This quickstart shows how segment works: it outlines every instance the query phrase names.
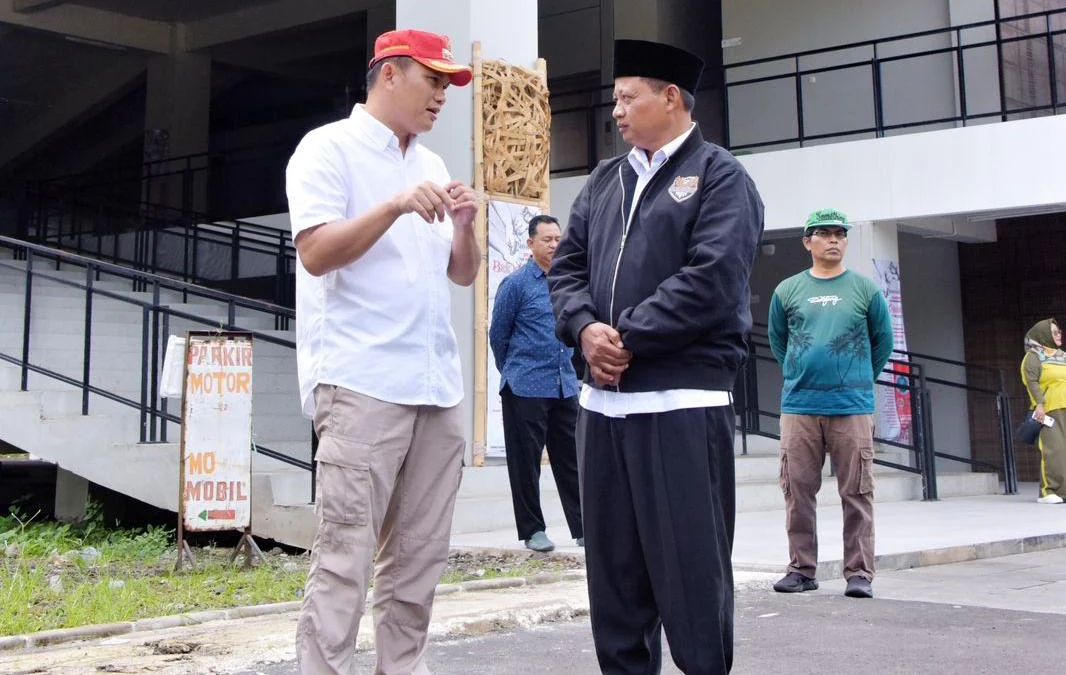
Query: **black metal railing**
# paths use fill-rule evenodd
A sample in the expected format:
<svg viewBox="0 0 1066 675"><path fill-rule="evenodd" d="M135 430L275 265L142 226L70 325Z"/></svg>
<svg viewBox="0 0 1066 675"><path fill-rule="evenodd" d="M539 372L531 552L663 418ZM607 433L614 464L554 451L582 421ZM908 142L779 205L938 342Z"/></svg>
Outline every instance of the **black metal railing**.
<svg viewBox="0 0 1066 675"><path fill-rule="evenodd" d="M295 249L290 231L238 220L217 220L207 215L148 203L80 199L76 193L54 185L31 194L27 217L20 225L20 238L108 260L141 271L173 277L189 283L240 291L241 295L261 298L282 306L292 307L294 302Z"/></svg>
<svg viewBox="0 0 1066 675"><path fill-rule="evenodd" d="M941 126L955 126L997 118L1001 121L1037 113L1057 113L1061 105L1056 52L1066 50L1066 42L1058 38L1066 34L1066 28L1055 28L1066 16L1066 9L1057 9L977 22L736 63L726 65L727 95L731 101L744 89L761 89L748 97L793 111L794 134L738 140L732 132L725 141L731 150L748 150L773 146L797 145L839 137L881 137L894 131ZM904 90L917 69L934 70L938 60L953 83L944 82L942 92L951 89L953 114L913 112L910 119L891 120L886 112L887 91ZM814 132L808 112L817 96L809 85L819 77L846 73L849 83L867 82L868 88L849 87L847 104L851 109L864 108L868 114L864 122ZM1003 85L1010 79L1005 71L1004 46L1037 41L1048 63L1029 65L1046 68L1046 72L1027 74L1047 86L1047 100L1011 103ZM976 97L968 96L967 82L998 82L995 105L978 108ZM893 66L912 66L895 80L889 71ZM776 96L770 93L775 86L783 93ZM987 56L992 56L995 64L990 68ZM969 77L976 71L981 79ZM813 65L828 60L830 65ZM743 109L730 110L743 115ZM772 73L755 75L762 70Z"/></svg>
<svg viewBox="0 0 1066 675"><path fill-rule="evenodd" d="M915 352L896 350L876 384L881 394L903 392L909 405L910 420L901 420L901 434L895 438L875 436L875 441L884 446L899 448L910 453L911 463L906 465L875 457L875 463L903 471L922 475L923 499L933 500L938 498L937 475L937 459L961 463L973 468L993 471L1000 474L1006 494L1017 493L1017 480L1009 400L1001 370ZM969 449L950 452L938 447L933 428L933 406L939 392L943 397L947 391L965 392L967 396L985 397L993 403L999 444L999 462L975 459ZM748 434L776 438L780 436L763 421L779 421L780 415L776 406L779 389L774 390L771 403L761 397L759 389L760 369L770 368L780 378L780 368L771 352L764 323L756 325L748 341L748 359L738 378L735 390L735 403L738 430L741 434L743 455L747 453ZM965 369L968 373L981 375L991 384L970 382L970 376L954 379L930 375L928 371L939 366Z"/></svg>
<svg viewBox="0 0 1066 675"><path fill-rule="evenodd" d="M782 149L835 139L875 138L909 130L916 131L1044 114L1057 114L1066 101L1059 60L1066 61L1066 9L1055 9L739 62L725 65L725 108L727 117L722 145L739 155L759 149ZM563 124L571 148L586 147L584 163L553 164L550 171L555 175L590 172L601 158L615 153L614 146L603 147L608 134L599 132L605 111L612 109L610 85L552 92L552 117ZM1039 56L1030 63L1024 81L1040 90L1034 101L1015 100L1006 89L1012 65L1005 60L1004 49L1019 44L1031 45ZM750 123L755 107L772 115L764 128L743 129L741 122ZM976 85L986 85L995 91L974 92ZM928 87L917 93L913 89L916 83ZM697 91L697 100L712 89ZM573 142L585 133L585 144ZM944 105L932 105L930 98L935 98ZM842 115L843 108L855 114ZM841 105L842 92L847 105Z"/></svg>
<svg viewBox="0 0 1066 675"><path fill-rule="evenodd" d="M114 202L163 204L184 212L208 212L227 220L248 213L282 212L286 209L282 188L269 195L262 189L254 190L238 189L249 184L249 174L275 181L280 189L284 163L296 145L294 141L264 143L218 151L190 154L151 160L138 164L121 165L75 174L52 177L35 182L30 186L31 192L71 194L76 198ZM232 203L234 198L246 194L258 197L255 204Z"/></svg>
<svg viewBox="0 0 1066 675"><path fill-rule="evenodd" d="M273 318L275 325L291 321L295 315L291 308L220 292L212 289L82 256L0 235L0 248L10 251L12 260L0 260L0 266L25 275L21 348L18 354L0 353L0 359L19 367L21 371L20 388L27 391L30 372L79 388L82 393L81 414L89 415L93 395L140 411L140 443L168 442L167 423L181 424L180 418L168 410L167 399L160 397L161 360L172 318L211 329L240 330L251 334L255 340L276 345L295 352L295 342L259 330L243 328L237 316L238 309ZM34 310L34 286L43 280L84 291L84 325L80 377L64 374L30 358L35 334L31 321ZM139 396L135 399L93 384L92 352L94 304L106 300L141 309L139 366L133 358L129 368L140 368ZM160 296L165 291L180 293L183 299L192 299L217 306L227 318L221 322L169 306ZM312 496L314 492L314 464L258 444L255 450L263 455L312 472ZM101 279L128 282L135 295L96 286ZM84 270L84 279L78 280L56 273L64 269ZM137 297L141 294L150 294L149 298Z"/></svg>

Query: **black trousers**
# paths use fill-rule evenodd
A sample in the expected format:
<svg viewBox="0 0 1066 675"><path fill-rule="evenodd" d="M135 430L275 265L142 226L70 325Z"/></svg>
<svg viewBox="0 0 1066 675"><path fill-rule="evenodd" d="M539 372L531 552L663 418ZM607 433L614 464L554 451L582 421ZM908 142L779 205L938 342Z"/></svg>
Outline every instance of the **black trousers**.
<svg viewBox="0 0 1066 675"><path fill-rule="evenodd" d="M661 631L664 627L675 664L686 675L726 675L732 666L734 598L731 558L735 516L734 415L730 405L610 418L582 409L578 429L586 558L593 634L599 664L604 675L651 675L661 672Z"/></svg>
<svg viewBox="0 0 1066 675"><path fill-rule="evenodd" d="M575 431L578 406L576 396L568 398L543 398L519 397L506 385L501 394L507 465L518 536L519 540L528 540L536 531L544 531L546 527L541 507L539 485L542 452L546 445L550 463L570 533L575 538L583 537L575 439Z"/></svg>

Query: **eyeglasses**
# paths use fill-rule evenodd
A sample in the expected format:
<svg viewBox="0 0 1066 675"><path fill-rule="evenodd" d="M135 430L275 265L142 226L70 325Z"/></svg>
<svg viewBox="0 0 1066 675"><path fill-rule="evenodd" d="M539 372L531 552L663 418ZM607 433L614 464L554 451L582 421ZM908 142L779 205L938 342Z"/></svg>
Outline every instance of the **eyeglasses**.
<svg viewBox="0 0 1066 675"><path fill-rule="evenodd" d="M822 228L816 228L807 235L826 239L831 238L846 239L848 235L846 230L840 229L829 230Z"/></svg>

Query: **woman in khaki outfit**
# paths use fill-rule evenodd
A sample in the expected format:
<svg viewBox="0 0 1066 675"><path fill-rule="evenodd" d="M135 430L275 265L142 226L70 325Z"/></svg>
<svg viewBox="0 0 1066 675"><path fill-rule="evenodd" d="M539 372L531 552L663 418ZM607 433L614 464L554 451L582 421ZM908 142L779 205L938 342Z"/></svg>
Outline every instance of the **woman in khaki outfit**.
<svg viewBox="0 0 1066 675"><path fill-rule="evenodd" d="M1021 366L1022 378L1028 390L1034 419L1043 422L1046 415L1055 422L1051 427L1044 426L1040 432L1038 447L1041 453L1041 487L1038 502L1048 504L1062 504L1066 495L1066 354L1062 349L1062 334L1055 319L1049 318L1037 323L1026 333L1025 340L1026 353Z"/></svg>

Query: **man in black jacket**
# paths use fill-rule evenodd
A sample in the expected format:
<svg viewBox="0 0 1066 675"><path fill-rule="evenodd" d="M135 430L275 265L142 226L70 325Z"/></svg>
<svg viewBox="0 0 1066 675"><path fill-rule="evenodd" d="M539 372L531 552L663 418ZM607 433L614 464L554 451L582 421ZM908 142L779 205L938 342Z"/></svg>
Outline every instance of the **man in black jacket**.
<svg viewBox="0 0 1066 675"><path fill-rule="evenodd" d="M670 45L623 39L615 42L614 119L632 152L599 163L574 202L567 230L548 275L559 338L580 349L588 367L580 398L579 465L592 626L601 672L611 675L658 673L661 665L661 628L665 629L675 664L688 675L725 675L732 665L733 601L731 553L735 515L732 386L745 354L744 340L750 328L749 275L763 227L763 204L749 175L729 152L703 139L690 114L703 65L698 57Z"/></svg>

